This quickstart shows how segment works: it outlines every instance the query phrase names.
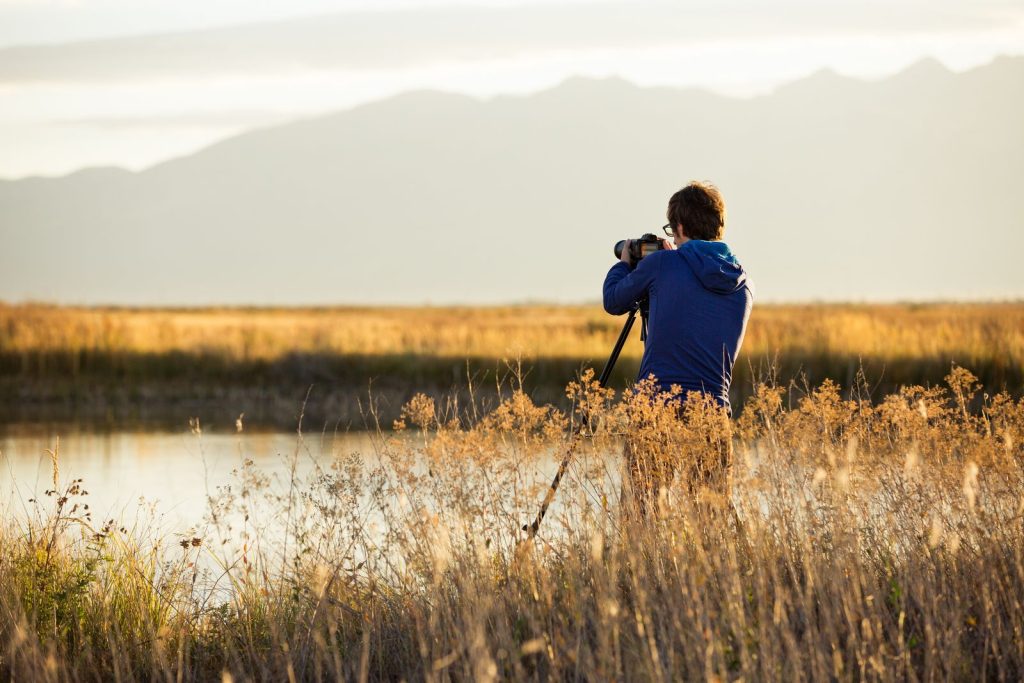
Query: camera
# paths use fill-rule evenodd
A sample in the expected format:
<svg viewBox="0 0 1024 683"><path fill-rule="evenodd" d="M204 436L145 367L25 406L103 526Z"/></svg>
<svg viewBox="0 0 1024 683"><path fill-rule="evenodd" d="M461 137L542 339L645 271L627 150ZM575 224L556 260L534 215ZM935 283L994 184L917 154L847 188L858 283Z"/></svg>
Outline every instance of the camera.
<svg viewBox="0 0 1024 683"><path fill-rule="evenodd" d="M638 239L634 239L630 241L629 252L630 260L634 265L638 262L645 256L656 251L664 249L662 239L651 233L647 233ZM626 240L621 240L614 245L614 253L616 257L620 259Z"/></svg>

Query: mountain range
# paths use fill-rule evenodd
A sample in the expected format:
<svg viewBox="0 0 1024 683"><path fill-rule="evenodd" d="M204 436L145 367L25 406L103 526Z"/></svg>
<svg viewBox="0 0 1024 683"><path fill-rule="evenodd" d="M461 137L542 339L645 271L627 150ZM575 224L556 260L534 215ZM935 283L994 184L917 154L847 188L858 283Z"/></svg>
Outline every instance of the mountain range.
<svg viewBox="0 0 1024 683"><path fill-rule="evenodd" d="M936 61L922 61L887 79L861 82L825 70L753 99L729 98L698 90L642 88L618 79L572 79L547 92L482 100L439 92L413 92L330 115L254 130L142 171L92 167L63 177L0 181L0 299L115 304L422 304L597 300L615 240L659 231L669 196L691 179L711 180L721 188L728 204L727 240L756 283L758 299L769 301L1017 298L1024 295L1024 190L1024 57L1004 57L965 73L952 73Z"/></svg>

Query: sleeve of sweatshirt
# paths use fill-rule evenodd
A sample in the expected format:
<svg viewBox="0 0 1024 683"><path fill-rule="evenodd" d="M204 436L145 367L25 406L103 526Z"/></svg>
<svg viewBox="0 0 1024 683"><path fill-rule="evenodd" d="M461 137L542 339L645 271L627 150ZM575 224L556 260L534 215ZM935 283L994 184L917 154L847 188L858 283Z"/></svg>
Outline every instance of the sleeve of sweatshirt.
<svg viewBox="0 0 1024 683"><path fill-rule="evenodd" d="M648 257L640 261L636 267L631 271L628 265L620 260L609 271L604 282L603 291L603 300L605 311L613 315L620 315L629 311L633 305L643 294L653 281L657 271L657 259Z"/></svg>

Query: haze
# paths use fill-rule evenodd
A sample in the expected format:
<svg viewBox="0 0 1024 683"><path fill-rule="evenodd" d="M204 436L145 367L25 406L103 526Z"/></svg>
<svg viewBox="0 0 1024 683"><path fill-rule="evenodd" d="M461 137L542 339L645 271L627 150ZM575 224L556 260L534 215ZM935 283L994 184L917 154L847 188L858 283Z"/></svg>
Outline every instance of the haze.
<svg viewBox="0 0 1024 683"><path fill-rule="evenodd" d="M1024 3L995 1L793 2L401 2L96 0L78 3L41 0L0 0L0 178L0 299L135 304L475 303L594 300L612 241L658 227L668 195L692 177L718 181L730 204L729 241L751 269L763 300L1013 299L1024 294L1024 278L1010 256L1023 247L1024 207L1017 191L1022 172Z"/></svg>
<svg viewBox="0 0 1024 683"><path fill-rule="evenodd" d="M114 165L137 170L250 128L346 108L410 90L427 88L473 95L524 94L555 86L570 76L621 77L642 86L697 86L723 93L750 97L827 67L853 77L882 78L928 56L958 72L986 63L999 54L1024 54L1024 3L995 0L894 0L883 3L854 0L753 2L732 0L713 2L640 0L413 2L408 1L244 0L0 0L0 150L0 177L63 174L90 165Z"/></svg>

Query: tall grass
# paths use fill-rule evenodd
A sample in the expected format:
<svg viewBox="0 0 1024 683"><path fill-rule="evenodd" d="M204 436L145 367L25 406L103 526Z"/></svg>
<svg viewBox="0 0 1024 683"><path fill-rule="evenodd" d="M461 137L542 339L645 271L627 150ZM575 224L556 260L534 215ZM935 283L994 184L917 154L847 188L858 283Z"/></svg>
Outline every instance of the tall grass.
<svg viewBox="0 0 1024 683"><path fill-rule="evenodd" d="M512 391L492 410L418 396L404 407L396 432L379 431L373 454L338 453L306 480L269 481L247 461L240 464L237 482L213 494L200 530L172 538L89 519L83 482L56 483L30 516L9 517L0 539L0 673L21 680L157 680L494 679L937 680L960 679L1019 680L1024 671L1024 403L1005 394L981 395L973 375L957 367L938 388L909 387L875 402L828 381L791 400L786 388L760 383L733 427L736 458L729 500L691 489L681 475L660 493L659 511L642 518L621 513L618 453L624 436L642 427L648 443L686 470L717 423L705 404L691 401L682 420L672 406L639 394L615 398L586 375L568 388L573 412L537 405L523 391ZM530 519L582 410L590 416L575 464L537 538L525 544L520 526ZM300 434L292 459L306 458L309 445Z"/></svg>
<svg viewBox="0 0 1024 683"><path fill-rule="evenodd" d="M36 304L14 305L0 303L0 351L10 372L47 373L46 359L65 355L60 372L82 370L96 358L107 356L143 357L208 355L226 362L274 361L296 353L328 356L418 356L438 358L574 358L605 359L621 327L623 319L605 315L599 306L417 307L286 309L230 308L167 309L62 307ZM983 362L1024 363L1024 303L985 304L759 305L754 309L745 343L746 356L757 358L789 353L804 357L828 355L885 359L930 358L973 366ZM624 349L625 357L638 358L643 348L638 343Z"/></svg>
<svg viewBox="0 0 1024 683"><path fill-rule="evenodd" d="M291 427L295 405L315 383L310 413L362 425L357 397L371 385L390 421L416 389L438 397L471 375L484 391L506 370L503 359L518 358L529 370L524 384L535 399L568 408L560 393L567 379L585 367L601 368L621 327L622 319L605 315L598 307L533 306L474 308L164 309L85 308L0 304L0 422L45 418L122 423L163 421L180 424L186 411L230 428L237 413L245 412L251 423ZM733 381L733 404L743 405L761 368L774 366L781 384L806 379L815 385L829 378L851 388L862 369L879 396L906 386L939 384L953 362L972 368L989 394L1005 389L1018 396L1024 386L1024 304L1015 304L850 305L756 306ZM614 386L623 386L636 375L642 346L634 335L612 377Z"/></svg>

